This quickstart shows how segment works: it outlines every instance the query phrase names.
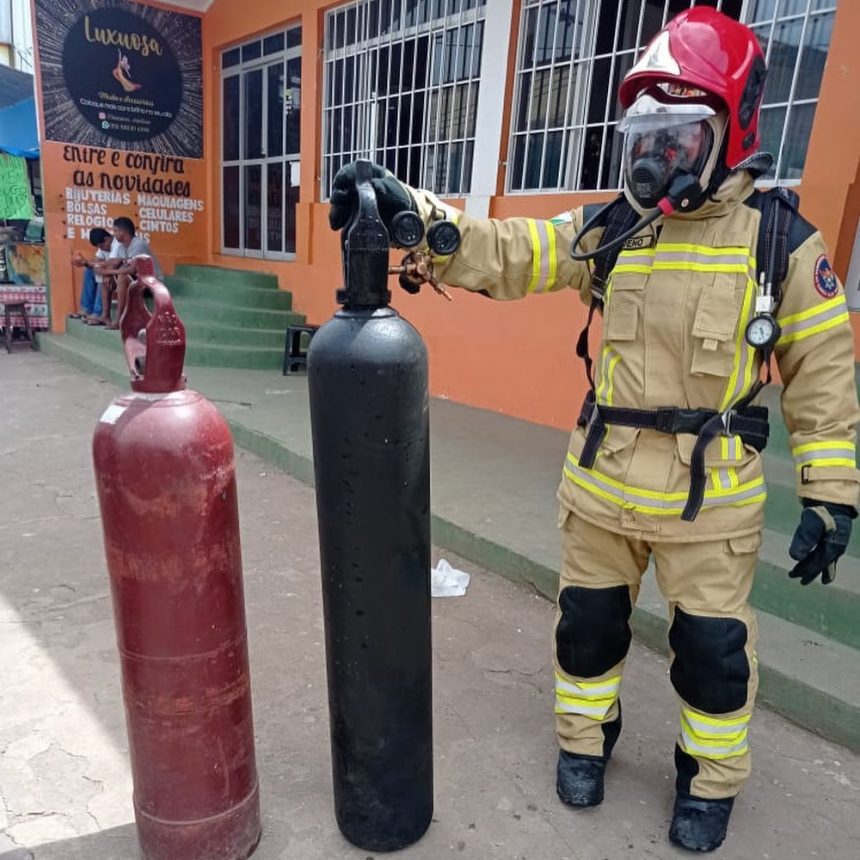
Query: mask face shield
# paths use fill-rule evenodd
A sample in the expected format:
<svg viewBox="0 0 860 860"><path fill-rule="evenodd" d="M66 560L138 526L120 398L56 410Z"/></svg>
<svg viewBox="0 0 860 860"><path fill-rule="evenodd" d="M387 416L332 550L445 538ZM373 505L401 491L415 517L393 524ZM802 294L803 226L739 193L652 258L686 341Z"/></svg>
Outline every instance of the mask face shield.
<svg viewBox="0 0 860 860"><path fill-rule="evenodd" d="M644 209L653 209L666 194L673 179L679 175L689 174L701 179L714 149L715 135L712 120L716 111L701 103L664 104L649 96L640 96L617 127L625 135L624 148L624 168L627 187L638 204Z"/></svg>

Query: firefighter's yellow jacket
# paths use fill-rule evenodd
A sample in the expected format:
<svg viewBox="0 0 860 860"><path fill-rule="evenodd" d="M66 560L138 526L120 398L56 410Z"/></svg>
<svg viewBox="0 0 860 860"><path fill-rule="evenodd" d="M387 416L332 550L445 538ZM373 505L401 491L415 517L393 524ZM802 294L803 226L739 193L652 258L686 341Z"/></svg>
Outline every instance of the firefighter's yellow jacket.
<svg viewBox="0 0 860 860"><path fill-rule="evenodd" d="M606 289L601 344L594 354L596 397L600 404L646 409L669 406L726 410L750 389L759 372L761 356L744 341L745 326L755 313L756 253L760 211L743 203L754 192L752 176L743 171L729 178L717 196L692 213L675 214L640 233L622 249ZM680 520L690 485L690 459L696 436L689 434L670 435L651 430L613 426L604 437L592 469L579 466L586 431L578 426L573 431L558 494L562 507L605 529L651 539L684 542L755 535L761 529L766 492L760 454L733 435L712 440L706 452L707 486L703 508L693 523ZM798 496L856 506L860 476L855 467L855 424L860 418L855 384L854 343L843 291L830 268L821 234L802 221L799 242L792 252L777 317L783 332L774 352L783 383L782 406L796 468ZM459 225L463 240L454 255L436 260L436 274L443 282L504 301L573 287L590 304L590 267L569 257L570 241L583 222L582 208L549 220L514 218L503 220L475 219L443 205L429 192L411 189L426 223L434 207L444 209ZM588 232L582 246L590 250L599 244L602 228Z"/></svg>

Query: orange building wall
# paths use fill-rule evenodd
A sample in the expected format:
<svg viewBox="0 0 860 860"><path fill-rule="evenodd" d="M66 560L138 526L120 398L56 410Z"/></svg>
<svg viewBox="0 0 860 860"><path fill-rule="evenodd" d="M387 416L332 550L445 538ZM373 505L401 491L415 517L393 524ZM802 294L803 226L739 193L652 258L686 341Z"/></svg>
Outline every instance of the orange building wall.
<svg viewBox="0 0 860 860"><path fill-rule="evenodd" d="M324 322L335 308L334 293L341 280L338 237L327 228L327 205L316 202L319 194L322 61L323 10L337 4L320 2L216 0L204 17L204 48L210 74L207 96L211 166L211 261L220 265L277 272L283 287L293 291L296 307L316 323ZM302 164L296 262L282 263L219 255L220 236L219 187L220 73L218 61L222 47L300 19L303 25ZM507 305L457 291L451 305L427 289L414 298L395 289L395 305L421 332L429 348L432 394L565 429L572 424L585 389L581 362L574 356L574 345L586 311L573 293L534 297ZM860 56L855 47L860 37L860 4L840 3L801 189L804 214L819 226L830 244L839 269L847 268L855 222L843 230L843 223L857 207L848 205L860 153L860 110L846 110L846 97L854 91L850 82L860 80ZM549 217L581 203L609 199L607 194L497 196L491 202L492 217L523 215ZM505 160L507 132L503 134L499 160ZM514 3L514 32L517 27L519 2Z"/></svg>
<svg viewBox="0 0 860 860"><path fill-rule="evenodd" d="M205 161L194 164L195 195L205 199L207 214L191 239L175 249L160 242L166 269L179 259L195 259L231 267L276 272L283 288L293 291L296 307L315 323L323 323L335 309L334 293L341 281L339 240L327 225L328 206L319 202L323 11L337 3L308 0L215 0L203 17ZM557 427L570 427L585 388L581 364L574 356L574 343L586 315L575 294L534 297L506 305L456 291L451 305L427 289L414 298L395 288L395 306L422 332L430 352L432 394ZM290 263L220 255L220 51L227 46L300 20L303 27L302 77L301 182L297 221L297 258ZM860 79L860 3L840 2L801 188L803 213L822 228L841 275L848 266L860 200L857 182L860 148L860 119L854 83ZM67 169L49 143L45 148L44 165L52 280L52 311L56 330L72 304L68 284L71 244L62 238L62 205L56 189L66 186ZM495 218L525 214L545 218L582 203L608 199L612 194L494 196L489 213ZM506 158L508 115L500 147L500 162ZM511 46L515 46L519 3L515 1Z"/></svg>

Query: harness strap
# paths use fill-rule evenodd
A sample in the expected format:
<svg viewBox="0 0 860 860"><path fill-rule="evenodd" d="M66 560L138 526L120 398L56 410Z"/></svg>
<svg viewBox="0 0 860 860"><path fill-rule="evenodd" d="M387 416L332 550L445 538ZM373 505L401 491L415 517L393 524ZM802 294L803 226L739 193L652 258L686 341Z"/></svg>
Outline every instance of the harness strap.
<svg viewBox="0 0 860 860"><path fill-rule="evenodd" d="M586 439L578 461L582 468L592 468L608 425L627 426L675 435L684 433L697 436L691 456L690 468L691 478L690 488L682 519L689 521L694 520L702 507L706 484L705 452L711 441L722 434L739 435L743 443L761 451L766 447L769 434L768 411L766 407L749 406L742 412L734 410L724 413L709 409L684 409L677 407L663 407L651 410L604 406L595 403L593 392L588 391L578 421L579 426L587 427Z"/></svg>
<svg viewBox="0 0 860 860"><path fill-rule="evenodd" d="M628 203L625 196L621 193L609 209L604 217L604 228L600 244L607 245L632 228L641 217ZM602 303L611 273L623 248L619 246L599 255L595 258L594 269L592 273L591 291L594 298Z"/></svg>
<svg viewBox="0 0 860 860"><path fill-rule="evenodd" d="M592 298L589 309L586 323L578 338L576 346L576 355L584 361L587 379L589 383L591 393L593 394L595 389L593 374L593 361L590 355L589 348L589 333L596 310L600 307L601 303L598 299Z"/></svg>

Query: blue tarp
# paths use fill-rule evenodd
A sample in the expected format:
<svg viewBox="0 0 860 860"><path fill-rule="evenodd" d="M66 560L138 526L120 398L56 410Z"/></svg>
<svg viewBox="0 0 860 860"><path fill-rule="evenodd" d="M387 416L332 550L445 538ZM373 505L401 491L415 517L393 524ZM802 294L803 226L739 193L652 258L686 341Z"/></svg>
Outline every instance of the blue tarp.
<svg viewBox="0 0 860 860"><path fill-rule="evenodd" d="M0 66L0 151L16 156L34 159L39 157L39 146L34 95L33 76L4 66Z"/></svg>
<svg viewBox="0 0 860 860"><path fill-rule="evenodd" d="M39 144L36 120L35 103L34 98L30 98L5 108L0 108L0 152L31 159L39 159Z"/></svg>

